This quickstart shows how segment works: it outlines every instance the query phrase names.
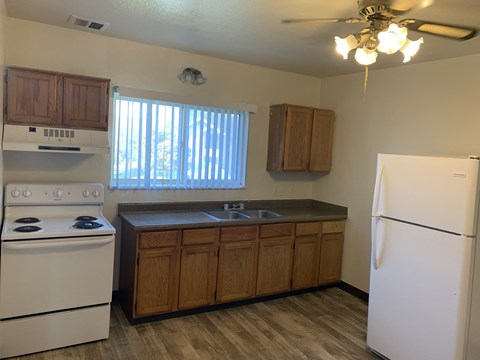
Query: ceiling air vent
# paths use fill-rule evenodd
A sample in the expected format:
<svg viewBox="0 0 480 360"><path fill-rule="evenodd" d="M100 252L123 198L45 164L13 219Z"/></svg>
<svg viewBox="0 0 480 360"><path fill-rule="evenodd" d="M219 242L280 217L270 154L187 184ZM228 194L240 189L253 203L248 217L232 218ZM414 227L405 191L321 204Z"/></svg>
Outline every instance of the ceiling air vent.
<svg viewBox="0 0 480 360"><path fill-rule="evenodd" d="M91 19L79 17L75 15L71 15L68 20L68 23L74 25L95 30L103 31L104 30L110 25L109 23L101 22Z"/></svg>

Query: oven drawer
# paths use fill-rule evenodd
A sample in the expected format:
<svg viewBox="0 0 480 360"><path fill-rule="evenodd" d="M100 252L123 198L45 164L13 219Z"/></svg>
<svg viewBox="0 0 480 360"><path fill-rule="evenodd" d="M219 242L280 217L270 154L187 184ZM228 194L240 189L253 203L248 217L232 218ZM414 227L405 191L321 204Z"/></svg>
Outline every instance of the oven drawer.
<svg viewBox="0 0 480 360"><path fill-rule="evenodd" d="M1 245L0 280L0 318L2 319L99 304L105 304L111 302L113 270L114 246L114 235L102 236L22 241L3 241Z"/></svg>

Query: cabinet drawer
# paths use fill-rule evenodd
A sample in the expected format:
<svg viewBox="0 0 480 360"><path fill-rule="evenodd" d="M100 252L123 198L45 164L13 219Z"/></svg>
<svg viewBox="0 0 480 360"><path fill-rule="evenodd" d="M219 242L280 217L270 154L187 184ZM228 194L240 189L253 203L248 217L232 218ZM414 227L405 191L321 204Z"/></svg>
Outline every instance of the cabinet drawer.
<svg viewBox="0 0 480 360"><path fill-rule="evenodd" d="M293 235L293 224L291 223L284 223L280 224L275 224L261 225L260 228L260 238L284 237L289 237Z"/></svg>
<svg viewBox="0 0 480 360"><path fill-rule="evenodd" d="M345 222L343 221L333 221L329 222L324 222L323 225L323 233L337 233L344 232Z"/></svg>
<svg viewBox="0 0 480 360"><path fill-rule="evenodd" d="M227 227L221 229L220 238L220 242L242 241L251 240L256 240L258 232L259 226L241 226L239 227Z"/></svg>
<svg viewBox="0 0 480 360"><path fill-rule="evenodd" d="M220 229L218 228L206 228L204 229L191 229L183 231L183 239L182 244L185 245L212 244L211 243L216 243L219 237Z"/></svg>
<svg viewBox="0 0 480 360"><path fill-rule="evenodd" d="M180 235L180 231L175 230L173 231L147 232L140 233L139 249L144 249L148 249L164 247L172 247L176 246Z"/></svg>
<svg viewBox="0 0 480 360"><path fill-rule="evenodd" d="M298 236L309 235L313 235L321 233L322 229L322 223L320 222L307 222L305 223L297 223L296 226L296 235Z"/></svg>

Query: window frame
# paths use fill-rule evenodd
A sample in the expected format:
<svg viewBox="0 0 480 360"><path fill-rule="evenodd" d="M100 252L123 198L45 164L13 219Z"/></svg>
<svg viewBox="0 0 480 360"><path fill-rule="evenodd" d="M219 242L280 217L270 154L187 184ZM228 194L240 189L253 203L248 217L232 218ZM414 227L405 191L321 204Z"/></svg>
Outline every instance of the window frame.
<svg viewBox="0 0 480 360"><path fill-rule="evenodd" d="M205 189L242 189L246 187L246 179L248 148L249 111L230 109L154 99L139 98L132 96L125 96L116 91L114 92L111 166L109 188L125 190L171 190L190 189L194 190ZM138 142L139 149L137 154L143 154L140 148L144 146L150 148L153 140L152 125L154 120L152 116L152 106L164 106L179 110L178 128L180 135L178 142L179 151L177 160L171 160L171 166L174 162L178 168L176 172L170 171L170 179L152 178L152 167L156 166L151 161L152 152L145 150L145 157L141 156L141 166L137 166L137 177L127 176L127 169L125 169L125 177L117 176L120 171L119 159L121 148L118 144L119 136L121 121L119 111L122 101L139 102L140 106L147 104L147 118L144 122L146 128L142 130L142 119L139 120L138 140L142 139L144 133L152 135L146 137L145 143ZM229 150L236 151L235 162L230 160L227 164L229 168L228 175L218 178L218 171L209 171L217 175L213 178L206 177L198 178L187 174L186 167L190 170L197 168L194 164L200 163L200 172L206 163L205 169L220 167L226 163L218 164L217 156L209 154L213 151L220 152L224 150L217 147L207 149L203 147L203 141L211 135L207 128L208 136L196 137L196 131L204 130L202 126L198 130L198 119L190 120L187 115L190 111L208 113L208 126L212 126L211 117L227 116L227 120L219 119L228 124L228 116L231 116L230 121L235 123L231 127L237 126L235 136L237 143L235 147L227 146ZM193 143L196 147L196 141L200 141L200 156L207 157L209 161L199 161L195 158L188 163L187 153L190 152L189 143L189 136L193 137ZM226 128L221 136L212 135L216 141L225 142L232 129ZM214 118L215 131L220 132L219 125ZM189 125L193 121L193 134L190 134ZM172 179L172 175L176 173L180 179ZM202 116L201 123L205 122L207 118ZM128 131L128 135L132 136L132 131ZM145 165L147 161L149 165Z"/></svg>

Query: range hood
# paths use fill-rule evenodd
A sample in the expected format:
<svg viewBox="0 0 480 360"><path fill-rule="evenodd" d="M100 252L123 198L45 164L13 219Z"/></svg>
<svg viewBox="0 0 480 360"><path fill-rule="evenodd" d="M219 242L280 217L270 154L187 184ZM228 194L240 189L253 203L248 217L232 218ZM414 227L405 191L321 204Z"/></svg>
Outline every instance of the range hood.
<svg viewBox="0 0 480 360"><path fill-rule="evenodd" d="M40 152L63 153L109 154L109 150L108 131L86 130L59 128L54 128L24 125L11 125L5 124L3 130L3 150Z"/></svg>

